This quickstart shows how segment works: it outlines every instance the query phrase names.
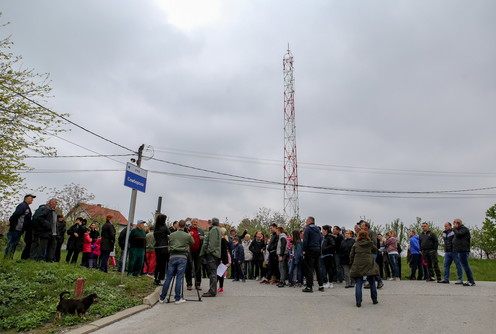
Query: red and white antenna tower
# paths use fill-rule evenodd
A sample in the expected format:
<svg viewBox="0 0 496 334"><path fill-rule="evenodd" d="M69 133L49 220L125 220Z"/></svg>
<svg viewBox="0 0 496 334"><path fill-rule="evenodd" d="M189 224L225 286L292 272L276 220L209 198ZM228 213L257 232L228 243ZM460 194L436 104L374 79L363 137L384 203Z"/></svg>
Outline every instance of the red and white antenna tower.
<svg viewBox="0 0 496 334"><path fill-rule="evenodd" d="M297 162L296 135L294 96L295 91L294 86L294 73L293 56L289 48L283 58L284 90L284 215L286 219L299 218L298 183Z"/></svg>

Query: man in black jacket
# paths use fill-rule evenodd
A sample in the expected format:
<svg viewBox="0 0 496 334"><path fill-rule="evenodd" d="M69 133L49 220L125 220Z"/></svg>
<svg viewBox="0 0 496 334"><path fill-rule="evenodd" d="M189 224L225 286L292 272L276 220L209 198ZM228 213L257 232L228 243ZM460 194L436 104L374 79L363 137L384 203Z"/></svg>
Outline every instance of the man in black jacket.
<svg viewBox="0 0 496 334"><path fill-rule="evenodd" d="M434 281L433 277L435 272L437 280L441 282L441 273L439 268L437 256L438 244L438 238L433 232L429 230L429 227L427 223L421 223L422 232L419 237L420 248L424 259L427 263L428 274L425 281Z"/></svg>
<svg viewBox="0 0 496 334"><path fill-rule="evenodd" d="M64 242L66 230L66 221L64 220L62 215L57 215L57 231L56 246L54 260L56 262L60 262L61 247Z"/></svg>
<svg viewBox="0 0 496 334"><path fill-rule="evenodd" d="M453 250L458 257L460 264L465 272L468 280L468 282L464 283L463 286L474 286L475 283L471 269L468 263L468 258L470 251L470 244L471 240L470 231L465 227L460 219L455 219L453 223L454 226L453 231L455 235L453 241Z"/></svg>
<svg viewBox="0 0 496 334"><path fill-rule="evenodd" d="M33 242L31 250L31 259L38 261L41 261L45 259L45 253L47 253L47 259L53 259L55 251L56 243L53 244L53 248L48 249L48 243L50 239L57 235L57 216L55 210L58 203L57 199L50 199L46 205L41 205L35 212L33 216L32 222Z"/></svg>
<svg viewBox="0 0 496 334"><path fill-rule="evenodd" d="M315 219L312 217L308 217L305 222L306 226L305 225L302 247L304 258L303 260L304 272L306 279L306 287L301 291L306 292L313 292L313 273L315 270L319 287L319 291L324 291L322 275L321 274L319 258L321 254L321 232L315 224Z"/></svg>
<svg viewBox="0 0 496 334"><path fill-rule="evenodd" d="M14 255L17 246L23 233L30 227L31 222L32 212L29 206L33 201L36 196L29 194L24 197L24 201L17 206L14 212L10 218L7 224L9 227L8 238L8 242L5 251L4 257L12 259Z"/></svg>
<svg viewBox="0 0 496 334"><path fill-rule="evenodd" d="M269 227L271 233L271 237L267 245L267 252L269 252L269 270L267 271L266 278L259 284L267 284L274 283L278 282L280 278L279 267L279 263L278 258L276 252L277 245L279 238L276 232L277 228L277 224L272 223Z"/></svg>
<svg viewBox="0 0 496 334"><path fill-rule="evenodd" d="M454 284L462 284L462 270L459 261L458 257L453 251L453 240L455 236L452 228L452 224L449 222L444 223L444 230L442 235L444 242L444 253L445 251L444 260L444 279L437 283L444 283L449 284L450 268L452 262L454 262L457 270L458 281Z"/></svg>
<svg viewBox="0 0 496 334"><path fill-rule="evenodd" d="M126 264L129 257L129 250L128 248L127 257L125 261L123 260L127 231L127 227L125 227L119 234L118 239L118 243L121 250L120 256L118 264L118 271L122 273L122 268L124 264L124 269L127 270ZM136 222L132 222L130 225L130 232L135 226L136 228ZM128 247L129 248L129 244Z"/></svg>

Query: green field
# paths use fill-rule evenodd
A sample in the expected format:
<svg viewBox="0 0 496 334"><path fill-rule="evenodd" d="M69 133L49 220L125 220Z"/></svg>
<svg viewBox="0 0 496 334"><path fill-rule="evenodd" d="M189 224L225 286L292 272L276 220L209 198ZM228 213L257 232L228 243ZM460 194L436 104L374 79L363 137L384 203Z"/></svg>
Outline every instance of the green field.
<svg viewBox="0 0 496 334"><path fill-rule="evenodd" d="M469 264L473 273L475 281L496 281L496 260L489 259L491 260L483 259L485 260L469 258ZM410 274L410 268L406 261L406 257L402 257L402 273L401 278L403 279ZM457 281L456 272L456 268L453 262L450 269L450 281ZM442 274L444 274L443 265L444 258L440 256L438 257L439 267ZM463 272L463 280L466 281L466 276Z"/></svg>

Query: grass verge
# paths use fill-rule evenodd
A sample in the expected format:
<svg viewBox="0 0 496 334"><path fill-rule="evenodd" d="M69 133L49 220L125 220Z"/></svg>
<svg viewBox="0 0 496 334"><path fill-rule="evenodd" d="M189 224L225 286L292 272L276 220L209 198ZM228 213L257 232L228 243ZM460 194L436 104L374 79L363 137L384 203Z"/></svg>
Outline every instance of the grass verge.
<svg viewBox="0 0 496 334"><path fill-rule="evenodd" d="M33 261L9 260L0 259L0 320L0 332L58 333L66 330L70 327L91 322L100 318L112 315L124 309L142 304L143 297L153 292L155 287L149 277L125 277L121 288L121 273L114 272L104 273L93 269L89 269L76 265L61 263L46 263ZM76 278L85 278L84 296L95 292L101 298L100 302L92 305L87 315L86 320L72 315L64 315L60 321L56 321L56 309L59 299L59 294L64 291L69 291L73 299Z"/></svg>

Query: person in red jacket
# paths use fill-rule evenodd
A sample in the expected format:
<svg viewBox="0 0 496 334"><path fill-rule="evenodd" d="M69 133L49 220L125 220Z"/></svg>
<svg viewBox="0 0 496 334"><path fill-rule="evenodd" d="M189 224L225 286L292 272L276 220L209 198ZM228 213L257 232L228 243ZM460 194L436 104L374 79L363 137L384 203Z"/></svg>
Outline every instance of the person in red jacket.
<svg viewBox="0 0 496 334"><path fill-rule="evenodd" d="M88 268L98 268L98 258L100 257L101 253L100 247L102 238L98 238L96 241L91 244L91 252L89 257Z"/></svg>
<svg viewBox="0 0 496 334"><path fill-rule="evenodd" d="M89 259L92 250L91 248L92 240L89 234L90 234L90 229L86 229L83 238L83 246L82 251L83 255L81 265L82 266L88 267Z"/></svg>

